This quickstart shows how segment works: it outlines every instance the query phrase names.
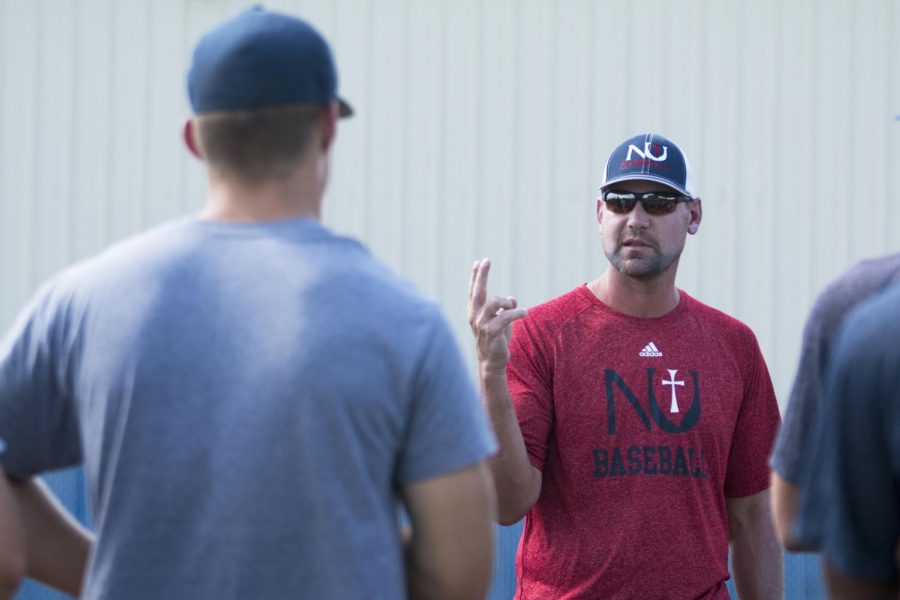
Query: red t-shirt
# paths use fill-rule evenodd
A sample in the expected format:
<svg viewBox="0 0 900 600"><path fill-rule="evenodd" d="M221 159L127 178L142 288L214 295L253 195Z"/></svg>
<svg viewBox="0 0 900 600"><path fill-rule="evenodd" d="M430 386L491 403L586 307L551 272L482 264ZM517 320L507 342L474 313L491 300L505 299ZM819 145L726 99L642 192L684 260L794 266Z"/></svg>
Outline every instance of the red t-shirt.
<svg viewBox="0 0 900 600"><path fill-rule="evenodd" d="M767 459L780 419L771 380L754 335L746 325L680 292L680 302L674 310L659 318L639 319L609 309L584 286L530 310L528 317L515 323L508 372L509 385L531 463L542 472L542 493L527 517L517 557L518 599L728 599L728 531L725 497L747 496L768 488Z"/></svg>

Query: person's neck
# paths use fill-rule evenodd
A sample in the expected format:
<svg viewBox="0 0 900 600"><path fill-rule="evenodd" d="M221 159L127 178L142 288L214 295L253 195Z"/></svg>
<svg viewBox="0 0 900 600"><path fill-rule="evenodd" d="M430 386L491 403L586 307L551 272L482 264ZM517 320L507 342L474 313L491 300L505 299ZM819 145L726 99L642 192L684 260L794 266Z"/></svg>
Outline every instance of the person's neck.
<svg viewBox="0 0 900 600"><path fill-rule="evenodd" d="M209 188L206 205L199 215L201 219L240 222L257 222L299 218L321 219L321 202L322 190L308 177L295 177L250 184L210 173Z"/></svg>
<svg viewBox="0 0 900 600"><path fill-rule="evenodd" d="M615 311L638 318L651 318L663 316L676 308L680 300L679 292L674 283L676 269L674 263L671 268L654 279L638 279L621 273L610 266L605 273L595 280L588 284L588 289L600 300Z"/></svg>

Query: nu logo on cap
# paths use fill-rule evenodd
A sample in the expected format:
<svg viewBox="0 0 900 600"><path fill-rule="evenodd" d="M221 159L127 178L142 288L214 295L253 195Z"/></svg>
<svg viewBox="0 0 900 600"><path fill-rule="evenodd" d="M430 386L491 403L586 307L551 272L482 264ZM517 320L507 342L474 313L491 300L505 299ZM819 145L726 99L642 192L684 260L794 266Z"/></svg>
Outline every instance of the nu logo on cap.
<svg viewBox="0 0 900 600"><path fill-rule="evenodd" d="M636 153L644 160L650 159L659 162L666 162L667 156L668 146L664 146L657 143L652 143L648 141L644 143L644 150L642 151L636 146L630 143L625 161L632 161L632 152ZM654 155L652 151L659 152L660 148L662 149L662 154Z"/></svg>

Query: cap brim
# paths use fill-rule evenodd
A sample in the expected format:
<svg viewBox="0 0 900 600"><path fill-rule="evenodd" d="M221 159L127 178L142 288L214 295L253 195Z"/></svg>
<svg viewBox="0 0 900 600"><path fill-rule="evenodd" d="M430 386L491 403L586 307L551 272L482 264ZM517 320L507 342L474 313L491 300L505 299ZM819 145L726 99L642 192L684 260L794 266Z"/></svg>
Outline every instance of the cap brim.
<svg viewBox="0 0 900 600"><path fill-rule="evenodd" d="M344 100L342 98L338 98L339 111L338 115L342 118L349 117L353 115L354 111L352 107Z"/></svg>
<svg viewBox="0 0 900 600"><path fill-rule="evenodd" d="M660 183L690 198L694 198L694 196L681 186L674 185L671 181L649 174L637 173L623 175L612 179L600 186L600 191L614 184L626 181L651 181Z"/></svg>

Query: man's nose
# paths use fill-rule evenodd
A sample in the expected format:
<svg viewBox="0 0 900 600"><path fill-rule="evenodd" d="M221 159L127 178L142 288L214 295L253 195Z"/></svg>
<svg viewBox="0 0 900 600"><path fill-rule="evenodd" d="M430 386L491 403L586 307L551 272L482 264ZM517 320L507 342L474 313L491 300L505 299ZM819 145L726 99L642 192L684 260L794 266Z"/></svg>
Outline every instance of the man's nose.
<svg viewBox="0 0 900 600"><path fill-rule="evenodd" d="M649 226L650 216L645 212L641 203L637 202L628 216L627 227L640 230L645 229Z"/></svg>

